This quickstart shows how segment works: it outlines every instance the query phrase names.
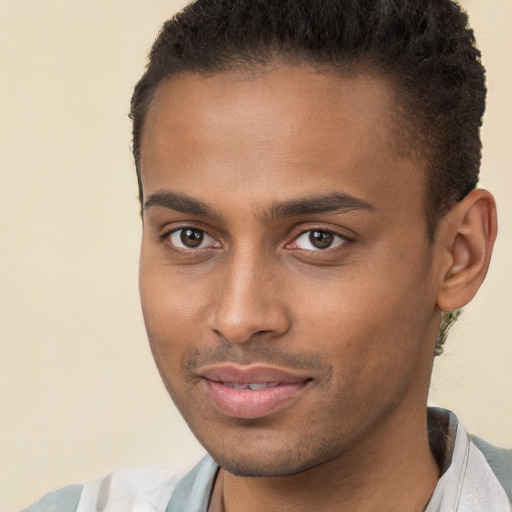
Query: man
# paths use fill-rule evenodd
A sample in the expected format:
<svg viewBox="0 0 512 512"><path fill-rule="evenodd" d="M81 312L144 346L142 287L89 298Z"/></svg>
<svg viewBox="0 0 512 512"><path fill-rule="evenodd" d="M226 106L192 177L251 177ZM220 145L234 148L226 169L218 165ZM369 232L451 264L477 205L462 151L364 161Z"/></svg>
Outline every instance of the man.
<svg viewBox="0 0 512 512"><path fill-rule="evenodd" d="M152 351L166 387L190 427L210 455L180 481L158 475L112 476L84 486L71 486L46 497L28 510L143 510L232 512L283 511L511 511L512 455L467 434L452 412L426 409L434 353L441 353L447 330L457 311L471 300L485 278L496 234L495 202L489 192L477 189L481 147L479 134L485 99L484 71L466 17L451 0L265 0L198 0L165 24L152 49L149 64L132 97L134 147L144 228L139 272L142 307Z"/></svg>

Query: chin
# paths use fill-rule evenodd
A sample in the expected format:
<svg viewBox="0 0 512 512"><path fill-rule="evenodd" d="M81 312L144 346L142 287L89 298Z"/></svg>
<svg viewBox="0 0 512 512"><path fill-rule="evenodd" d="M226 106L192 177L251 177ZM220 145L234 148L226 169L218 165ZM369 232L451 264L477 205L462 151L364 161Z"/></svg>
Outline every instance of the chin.
<svg viewBox="0 0 512 512"><path fill-rule="evenodd" d="M220 453L209 452L222 469L234 475L244 477L279 477L295 475L307 471L331 458L333 453L326 454L324 453L312 453L308 450L306 451L300 448L293 449L267 450L262 449L256 453L242 453L230 452Z"/></svg>
<svg viewBox="0 0 512 512"><path fill-rule="evenodd" d="M275 462L268 462L262 463L258 461L234 461L230 460L228 461L216 461L222 468L224 470L234 475L242 477L281 477L294 475L306 471L312 468L308 465L300 466L291 463L279 464Z"/></svg>

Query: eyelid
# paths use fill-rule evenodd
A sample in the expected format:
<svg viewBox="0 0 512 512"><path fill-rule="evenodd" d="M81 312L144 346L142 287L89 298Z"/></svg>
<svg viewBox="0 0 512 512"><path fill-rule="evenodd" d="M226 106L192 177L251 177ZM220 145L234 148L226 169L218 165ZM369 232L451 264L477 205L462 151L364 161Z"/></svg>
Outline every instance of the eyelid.
<svg viewBox="0 0 512 512"><path fill-rule="evenodd" d="M184 225L176 226L166 229L160 236L161 240L166 243L172 246L173 249L181 251L195 251L205 249L217 248L221 246L220 242L204 228L188 224ZM214 244L210 244L205 247L183 247L176 244L171 241L171 236L179 232L187 229L202 232L205 236L209 238L215 242Z"/></svg>
<svg viewBox="0 0 512 512"><path fill-rule="evenodd" d="M350 243L354 241L353 237L348 236L344 233L334 229L323 226L313 226L306 229L303 228L294 235L293 236L292 240L285 245L285 249L314 252L323 252L325 253L335 249L345 244L346 243ZM307 249L299 247L289 247L293 244L301 237L315 231L319 232L328 233L333 235L339 239L339 242L332 246L323 249L319 248L315 248Z"/></svg>

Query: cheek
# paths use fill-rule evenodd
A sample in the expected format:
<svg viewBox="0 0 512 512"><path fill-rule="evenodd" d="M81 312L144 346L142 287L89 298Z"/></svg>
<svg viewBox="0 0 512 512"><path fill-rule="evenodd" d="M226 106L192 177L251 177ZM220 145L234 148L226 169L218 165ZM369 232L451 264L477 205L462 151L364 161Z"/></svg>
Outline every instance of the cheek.
<svg viewBox="0 0 512 512"><path fill-rule="evenodd" d="M148 337L157 365L176 366L181 360L193 341L199 339L201 330L205 324L206 307L204 303L206 294L199 288L199 283L184 279L180 276L180 272L170 268L158 262L152 262L150 258L145 258L143 251L140 264L139 285L142 310Z"/></svg>
<svg viewBox="0 0 512 512"><path fill-rule="evenodd" d="M421 265L417 268L409 263L397 264L396 258L390 258L388 264L373 264L354 272L343 270L306 302L302 302L300 311L296 317L302 318L302 329L310 333L307 338L312 350L319 350L337 366L336 379L343 380L345 385L334 386L340 390L355 382L372 382L378 385L385 381L392 383L402 374L404 378L412 373L419 360L424 343L430 341L425 338L435 305L435 295L431 290L428 265Z"/></svg>

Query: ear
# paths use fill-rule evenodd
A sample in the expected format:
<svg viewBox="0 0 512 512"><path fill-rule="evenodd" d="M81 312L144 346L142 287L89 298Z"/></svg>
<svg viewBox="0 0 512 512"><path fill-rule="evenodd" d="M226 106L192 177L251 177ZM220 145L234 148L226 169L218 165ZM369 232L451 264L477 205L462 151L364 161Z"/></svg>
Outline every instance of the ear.
<svg viewBox="0 0 512 512"><path fill-rule="evenodd" d="M493 197L487 190L477 189L469 193L461 202L454 206L442 221L436 237L442 252L440 282L437 298L437 306L444 311L451 311L463 307L474 297L486 276L490 261L497 230L496 205Z"/></svg>

